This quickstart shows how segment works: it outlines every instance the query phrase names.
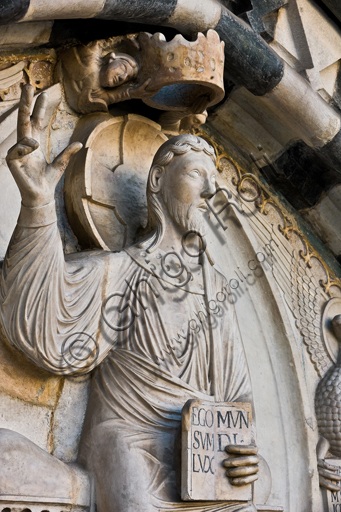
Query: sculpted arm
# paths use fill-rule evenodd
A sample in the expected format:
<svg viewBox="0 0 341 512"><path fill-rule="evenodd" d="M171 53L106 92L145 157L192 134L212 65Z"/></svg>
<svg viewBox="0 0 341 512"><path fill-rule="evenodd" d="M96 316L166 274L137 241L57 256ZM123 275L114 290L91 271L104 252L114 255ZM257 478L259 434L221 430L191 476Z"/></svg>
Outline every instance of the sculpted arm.
<svg viewBox="0 0 341 512"><path fill-rule="evenodd" d="M64 260L63 250L57 226L54 199L55 188L66 167L71 156L83 146L77 142L67 147L51 164L47 164L39 143L42 122L45 114L47 96L44 92L38 97L32 114L33 86L25 86L20 100L18 119L18 142L9 150L6 161L20 191L22 199L22 209L6 255L0 280L0 314L5 333L10 343L26 353L29 358L45 369L60 374L74 374L91 370L99 356L98 346L94 336L98 329L102 301L101 297L105 266L101 257L85 258L67 264Z"/></svg>

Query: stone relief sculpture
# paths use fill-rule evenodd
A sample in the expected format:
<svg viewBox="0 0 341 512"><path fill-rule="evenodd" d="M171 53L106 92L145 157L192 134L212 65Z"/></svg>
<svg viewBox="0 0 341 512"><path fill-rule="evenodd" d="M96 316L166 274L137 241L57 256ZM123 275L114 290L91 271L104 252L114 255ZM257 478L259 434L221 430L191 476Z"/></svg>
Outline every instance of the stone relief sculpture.
<svg viewBox="0 0 341 512"><path fill-rule="evenodd" d="M238 289L232 290L220 271L219 257L195 242L204 238L208 198L217 190L214 150L202 139L187 134L206 122L207 107L219 101L223 93L223 47L216 33L211 30L190 42L180 35L168 42L161 33L126 36L69 48L60 57L58 83L49 88L49 102L44 94L33 99L32 89L25 89L20 104L17 144L9 150L7 160L22 195L22 210L3 265L0 286L1 327L9 341L38 367L66 382L91 377L91 393L76 463L80 427L74 437L72 455L68 459L56 441L49 453L13 430L0 429L0 495L7 508L40 512L82 511L131 510L266 511L297 510L290 501L297 492L296 475L305 476L320 499L319 485L330 493L340 490L341 461L332 459L339 457L338 351L340 299L331 299L321 314L333 282L327 271L325 294L317 281L325 276L308 269L311 247L288 243L292 231L297 230L282 213L272 216L270 196L256 193L250 183L256 177L241 170L212 139L221 167L232 168L228 186L237 202L228 201L239 213L230 223L249 222L257 242L243 245L240 239L253 240L249 232L231 238L231 224L226 234L230 248L223 247L223 259L236 256L232 282ZM255 409L263 422L259 444L271 467L258 455L254 423L246 446L222 446L226 463L219 467L219 486L234 487L235 501L182 501L179 429L182 409L189 397L214 410L222 400L251 407L253 422ZM300 355L283 357L279 336L287 314L275 315L279 297L250 295L246 308L238 282L247 287L256 275L260 255L265 258L291 312L309 356L304 368L305 347ZM0 68L0 96L4 113L17 102L22 85L30 80L35 92L53 84L54 53L31 60L22 55ZM82 250L64 257L62 249L71 253L56 225L54 187L65 169L65 185L60 182L56 202L61 201L60 189L64 187L67 218ZM311 396L319 377L315 405L319 434L316 465L315 449L318 436L315 415L289 403L296 401L298 385L289 370L294 363L296 369L303 363L305 384ZM162 112L156 122L135 113L117 115L111 105L130 99L139 99ZM16 121L16 110L1 118L4 156L14 140L5 139ZM265 357L258 356L262 329L268 337L269 370L265 379ZM254 344L254 360L247 350L254 396L236 318L235 307L243 334L246 349ZM297 432L293 425L308 430L292 454L288 448ZM239 303L228 310L215 299L220 296L234 298ZM246 260L250 249L256 251L245 275L239 258ZM46 164L51 148L54 156L68 143L72 132L71 145L50 164ZM213 476L205 458L190 464ZM74 408L80 411L74 423L82 424L84 409L74 399ZM59 146L58 126L71 122ZM262 318L258 325L248 316L253 308ZM252 484L254 503L243 499ZM267 505L272 479L273 487L274 506ZM62 97L62 83L65 90L61 111L55 112ZM273 319L264 321L264 309L268 308ZM309 472L306 438L311 445ZM298 266L292 247L301 252ZM282 349L296 344L282 339ZM255 208L249 211L251 196L255 197ZM281 476L290 473L290 486ZM60 204L56 213L60 224ZM257 252L258 239L263 252ZM303 460L296 474L299 457ZM47 126L54 132L43 133Z"/></svg>
<svg viewBox="0 0 341 512"><path fill-rule="evenodd" d="M139 69L137 62L133 57L125 53L115 52L106 53L102 58L101 54L102 48L101 42L97 41L87 46L73 47L62 56L65 88L68 102L73 109L82 114L97 111L108 111L108 105L133 98L141 98L155 93L157 91L148 91L149 79L142 85L137 86L133 82L137 77Z"/></svg>
<svg viewBox="0 0 341 512"><path fill-rule="evenodd" d="M154 156L161 144L168 139L161 129L160 125L142 116L131 114L124 116L113 116L107 112L85 116L80 120L73 134L72 140L82 141L83 147L67 168L65 175L65 201L68 220L82 248L101 248L107 250L117 251L133 243L138 230L146 227L148 218L147 204L145 191L150 167ZM105 152L100 148L107 147Z"/></svg>
<svg viewBox="0 0 341 512"><path fill-rule="evenodd" d="M335 297L326 302L322 298L312 274L307 272L304 264L298 264L293 256L291 266L291 295L294 315L301 335L306 346L311 360L318 375L321 379L318 383L315 394L315 410L318 428L320 436L317 446L318 469L320 486L334 492L339 492L341 478L338 467L330 463L328 459L339 458L341 454L340 447L341 432L339 420L340 395L340 375L339 346L341 339L340 325L341 321L341 298ZM323 312L321 316L321 302L323 306Z"/></svg>
<svg viewBox="0 0 341 512"><path fill-rule="evenodd" d="M341 300L338 298L333 298L326 304L323 315L322 322L324 343L331 353L335 352L335 345L337 345L335 364L328 368L319 382L315 394L315 407L318 426L320 437L317 448L318 465L320 477L320 485L325 488L335 492L339 491L341 478L337 467L325 460L329 453L329 459L335 458L339 460L341 455L340 444L341 437L340 418L340 352L339 348L341 340L341 314L337 314L341 309Z"/></svg>
<svg viewBox="0 0 341 512"><path fill-rule="evenodd" d="M184 111L183 115L202 113L208 106L219 102L224 96L223 83L224 43L220 41L218 34L212 30L208 30L207 35L199 33L195 41L188 41L182 36L178 34L168 43L162 33L152 35L147 33L92 42L87 45L72 47L61 54L61 64L67 101L74 110L83 114L108 110L108 105L134 98L140 98L155 109ZM198 97L202 99L198 105Z"/></svg>
<svg viewBox="0 0 341 512"><path fill-rule="evenodd" d="M340 402L339 396L340 378L339 345L341 340L340 326L341 322L341 301L339 297L335 297L326 301L320 292L313 274L306 266L303 261L297 261L297 256L293 253L290 266L290 284L291 306L298 329L309 354L311 362L320 378L315 393L315 411L318 429L320 435L317 445L317 464L320 487L335 492L339 491L341 478L338 467L330 463L327 459L339 458L341 454L339 445L341 437L339 414Z"/></svg>
<svg viewBox="0 0 341 512"><path fill-rule="evenodd" d="M163 130L167 135L172 136L178 135L180 133L185 133L192 130L197 129L202 125L205 124L208 115L206 110L202 110L206 107L202 106L200 109L200 105L198 109L197 108L198 113L188 115L188 114L175 111L171 111L165 112L160 116L159 121Z"/></svg>
<svg viewBox="0 0 341 512"><path fill-rule="evenodd" d="M193 114L184 116L183 112L169 111L161 114L160 125L145 117L134 114L123 116L113 116L108 113L101 113L84 116L78 123L71 139L83 142L83 147L67 168L65 182L65 201L69 221L82 247L87 248L97 247L108 250L119 250L132 243L137 231L146 227L148 218L146 197L145 193L149 170L155 153L161 144L167 140L167 136L178 135L180 131L185 131L179 125L188 128L198 121L199 123L207 118L205 114ZM100 149L103 145L108 149L104 152ZM139 144L134 144L137 139Z"/></svg>
<svg viewBox="0 0 341 512"><path fill-rule="evenodd" d="M7 162L22 196L22 209L3 266L0 287L2 321L7 339L40 367L59 375L76 375L94 371L78 460L93 477L98 512L141 510L254 511L252 502L181 502L176 482L179 472L174 456L182 407L189 398L211 401L252 402L250 379L234 310L230 308L216 316L215 326L203 319L191 324L192 311L201 311L203 302L208 309L217 292L228 289L227 280L214 268L212 260L200 246L195 255L184 246L183 236L189 232L201 238L204 232L201 215L208 209L205 200L214 195L216 178L215 153L205 140L192 135L180 135L162 144L156 153L149 173L147 187L148 223L138 241L121 252L87 252L64 256L57 226L54 199L55 188L69 161L81 148L80 142L73 142L51 164L47 164L39 145L39 136L47 100L45 93L38 97L31 117L33 88L26 85L20 101L18 123L18 142L8 151ZM222 468L221 478L227 478L232 485L243 486L257 479L258 463L254 429L251 445L235 445L225 463L227 475ZM47 459L19 436L12 436L10 446L7 441L9 433L2 434L2 454L8 462L17 444L25 454L35 456L36 472L26 478L38 477ZM61 463L49 456L51 472L58 478Z"/></svg>
<svg viewBox="0 0 341 512"><path fill-rule="evenodd" d="M316 281L311 271L307 270L304 262L298 263L293 253L290 269L291 298L294 316L301 335L306 346L312 362L319 377L323 376L333 360L332 354L328 352L321 342L321 304L325 302L319 291Z"/></svg>

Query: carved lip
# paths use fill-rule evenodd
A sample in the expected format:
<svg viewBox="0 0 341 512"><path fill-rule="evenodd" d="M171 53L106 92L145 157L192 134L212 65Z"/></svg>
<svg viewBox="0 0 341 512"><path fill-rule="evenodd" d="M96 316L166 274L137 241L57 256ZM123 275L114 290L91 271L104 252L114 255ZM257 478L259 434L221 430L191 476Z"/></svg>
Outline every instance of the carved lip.
<svg viewBox="0 0 341 512"><path fill-rule="evenodd" d="M206 211L208 210L208 208L206 204L207 203L200 203L197 207L199 210Z"/></svg>

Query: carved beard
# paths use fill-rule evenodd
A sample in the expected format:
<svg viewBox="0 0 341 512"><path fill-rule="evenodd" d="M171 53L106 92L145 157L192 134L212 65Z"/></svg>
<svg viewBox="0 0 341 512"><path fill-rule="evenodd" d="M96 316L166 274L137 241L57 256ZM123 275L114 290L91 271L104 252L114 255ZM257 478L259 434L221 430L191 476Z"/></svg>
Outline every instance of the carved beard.
<svg viewBox="0 0 341 512"><path fill-rule="evenodd" d="M165 187L165 190L161 190L161 194L168 211L173 221L188 232L192 230L199 232L203 236L205 235L205 231L203 219L203 212L201 211L193 205L188 205L183 203L169 194L167 189Z"/></svg>

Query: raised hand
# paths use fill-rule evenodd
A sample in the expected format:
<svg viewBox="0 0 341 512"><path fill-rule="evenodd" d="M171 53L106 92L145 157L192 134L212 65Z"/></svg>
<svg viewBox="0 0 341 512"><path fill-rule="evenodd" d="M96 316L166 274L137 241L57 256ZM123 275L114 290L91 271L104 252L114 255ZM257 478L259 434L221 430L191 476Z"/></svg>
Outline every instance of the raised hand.
<svg viewBox="0 0 341 512"><path fill-rule="evenodd" d="M54 194L56 186L64 171L72 155L81 149L82 144L78 142L73 143L57 156L51 164L47 163L44 155L40 147L40 138L48 98L46 93L41 93L37 99L31 116L32 105L33 103L34 89L31 85L25 85L22 91L19 106L17 132L17 143L9 149L6 159L9 168L16 182L21 194L23 205L27 207L36 207L44 205L50 202L54 199Z"/></svg>
<svg viewBox="0 0 341 512"><path fill-rule="evenodd" d="M225 460L223 464L227 468L226 474L229 479L231 484L237 486L242 486L250 483L258 479L257 473L259 469L258 465L259 461L259 457L257 456L258 448L254 445L231 445L226 446L226 452L232 456Z"/></svg>

